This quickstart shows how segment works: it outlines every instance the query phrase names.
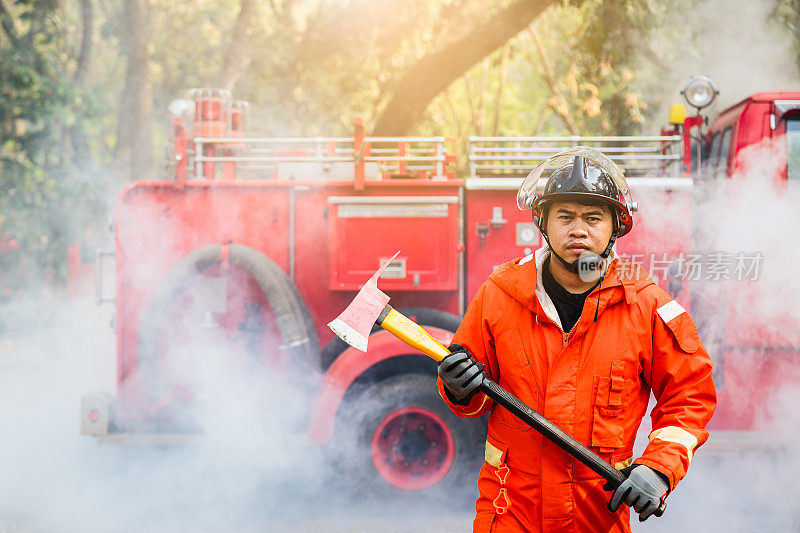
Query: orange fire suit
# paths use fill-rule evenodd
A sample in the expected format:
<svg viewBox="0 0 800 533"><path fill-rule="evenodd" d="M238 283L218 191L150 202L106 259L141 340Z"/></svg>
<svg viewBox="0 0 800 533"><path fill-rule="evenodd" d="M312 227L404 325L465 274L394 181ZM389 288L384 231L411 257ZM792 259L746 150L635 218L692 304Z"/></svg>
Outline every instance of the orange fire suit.
<svg viewBox="0 0 800 533"><path fill-rule="evenodd" d="M705 428L717 404L711 362L689 314L652 280L643 268L612 257L605 280L587 296L581 316L571 331L564 332L554 305L542 286L541 267L548 252L542 248L533 255L501 265L478 290L452 342L466 346L484 366L488 376L617 468L630 465L635 438L652 390L657 402L652 412L652 429L645 452L634 462L653 468L668 477L671 489L684 477L695 450L709 438ZM441 380L437 381L441 396L458 416L478 416L490 412L485 460L479 474L474 532L496 532L630 532L630 508L623 504L615 514L606 509L611 493L603 490L603 479L480 392L465 406L449 402ZM599 311L594 322L599 297Z"/></svg>

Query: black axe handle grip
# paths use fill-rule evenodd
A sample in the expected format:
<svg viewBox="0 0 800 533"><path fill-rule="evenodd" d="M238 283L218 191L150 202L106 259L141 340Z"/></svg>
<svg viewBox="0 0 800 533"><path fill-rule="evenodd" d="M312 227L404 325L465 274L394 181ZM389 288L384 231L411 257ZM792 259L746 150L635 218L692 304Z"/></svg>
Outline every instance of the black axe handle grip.
<svg viewBox="0 0 800 533"><path fill-rule="evenodd" d="M571 436L489 378L485 377L480 389L488 397L539 432L546 438L561 448L607 481L613 484L615 488L626 480L624 474L612 466ZM653 514L660 517L666 509L666 502L662 500L658 508Z"/></svg>
<svg viewBox="0 0 800 533"><path fill-rule="evenodd" d="M539 432L614 486L615 490L625 479L624 474L603 460L585 446L493 381L485 377L480 390L490 398ZM388 303L377 318L376 323L410 346L418 350L440 363L451 352L420 326L392 308ZM653 513L657 516L662 516L667 504L662 500L658 509Z"/></svg>

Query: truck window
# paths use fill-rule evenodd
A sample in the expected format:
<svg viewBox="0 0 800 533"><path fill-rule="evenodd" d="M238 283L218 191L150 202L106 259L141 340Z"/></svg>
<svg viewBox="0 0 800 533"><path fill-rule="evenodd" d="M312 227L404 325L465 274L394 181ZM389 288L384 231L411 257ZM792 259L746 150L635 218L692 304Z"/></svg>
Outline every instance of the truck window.
<svg viewBox="0 0 800 533"><path fill-rule="evenodd" d="M721 137L721 133L718 132L713 135L710 148L705 160L701 163L702 170L705 178L709 178L713 176L718 160Z"/></svg>
<svg viewBox="0 0 800 533"><path fill-rule="evenodd" d="M731 148L732 126L728 126L723 132L719 151L719 155L715 167L715 177L719 178L723 178L727 175L728 167L728 158Z"/></svg>
<svg viewBox="0 0 800 533"><path fill-rule="evenodd" d="M793 180L800 181L800 116L790 117L786 122L787 162L787 180Z"/></svg>
<svg viewBox="0 0 800 533"><path fill-rule="evenodd" d="M701 140L700 142L693 138L691 142L691 171L692 175L696 175L698 168L698 160L704 161L708 155L709 149L708 143Z"/></svg>

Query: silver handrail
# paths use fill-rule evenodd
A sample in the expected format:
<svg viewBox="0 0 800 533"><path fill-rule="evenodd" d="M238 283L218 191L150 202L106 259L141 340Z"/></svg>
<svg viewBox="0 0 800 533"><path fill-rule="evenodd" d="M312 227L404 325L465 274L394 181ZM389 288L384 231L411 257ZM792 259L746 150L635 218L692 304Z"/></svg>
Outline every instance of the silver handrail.
<svg viewBox="0 0 800 533"><path fill-rule="evenodd" d="M566 148L579 145L586 145L594 147L606 154L624 170L627 176L653 175L680 176L682 156L680 135L667 135L665 136L587 136L483 137L473 136L469 137L469 154L468 158L470 179L491 178L513 178L522 177L537 165L552 155Z"/></svg>
<svg viewBox="0 0 800 533"><path fill-rule="evenodd" d="M232 138L224 137L196 137L191 140L188 156L189 179L201 179L206 173L215 174L217 164L235 164L238 170L277 171L280 165L290 163L322 164L327 169L332 165L348 163L356 164L355 139L351 137ZM362 142L369 147L368 155L359 160L374 165L381 173L400 174L411 172L426 175L434 179L444 179L448 154L446 146L447 137L365 137Z"/></svg>

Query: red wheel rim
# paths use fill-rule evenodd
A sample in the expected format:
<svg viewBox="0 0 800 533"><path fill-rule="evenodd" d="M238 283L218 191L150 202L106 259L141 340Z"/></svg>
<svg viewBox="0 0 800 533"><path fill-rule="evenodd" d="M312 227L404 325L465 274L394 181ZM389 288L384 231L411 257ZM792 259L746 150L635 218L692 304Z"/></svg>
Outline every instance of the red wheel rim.
<svg viewBox="0 0 800 533"><path fill-rule="evenodd" d="M373 462L380 475L393 486L406 490L421 490L438 483L447 473L452 465L454 457L454 441L449 427L441 417L434 412L427 409L416 407L410 407L391 412L378 426L373 435L371 447Z"/></svg>

